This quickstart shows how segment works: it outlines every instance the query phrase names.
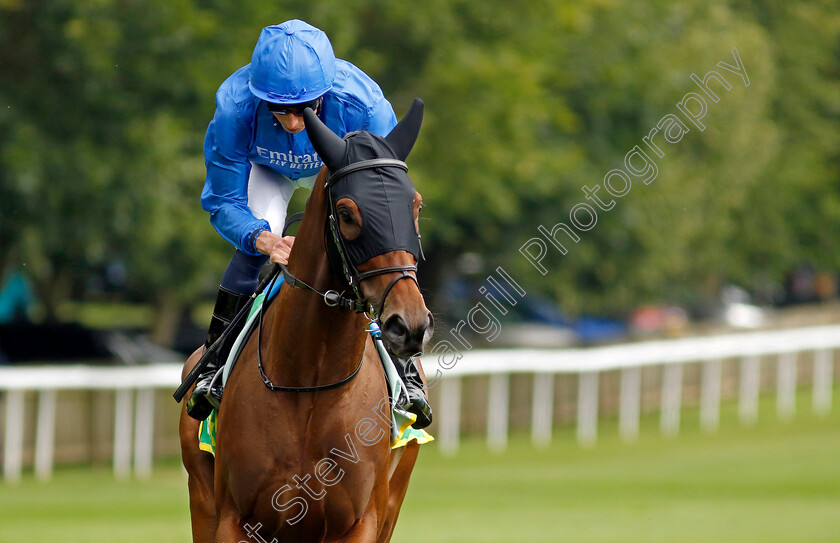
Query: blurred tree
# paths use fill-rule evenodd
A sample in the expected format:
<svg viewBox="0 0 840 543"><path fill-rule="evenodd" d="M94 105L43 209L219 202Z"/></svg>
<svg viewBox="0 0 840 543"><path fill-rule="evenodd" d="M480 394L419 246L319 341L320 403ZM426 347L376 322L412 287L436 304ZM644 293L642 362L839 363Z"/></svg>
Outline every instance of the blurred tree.
<svg viewBox="0 0 840 543"><path fill-rule="evenodd" d="M213 290L231 250L211 229L198 201L204 175L201 148L216 88L232 71L246 64L261 27L297 16L327 31L338 56L353 62L379 82L400 116L416 95L427 101L423 134L410 161L412 175L427 204L422 225L428 262L421 270L431 297L459 273L453 263L465 252L482 254L488 273L501 264L531 290L547 294L571 312L620 313L641 302L686 302L714 295L723 283L780 282L791 267L803 259L833 270L840 268L840 177L837 172L840 137L840 15L833 1L686 0L626 3L589 0L573 3L543 0L525 3L436 0L420 3L340 0L230 3L217 0L74 1L70 0L0 0L0 271L13 259L25 263L50 319L58 304L96 267L117 259L128 267L127 294L156 304L156 338L170 342L175 322L190 303ZM733 87L708 109L704 132L694 128L677 144L664 144L657 179L647 186L638 181L564 257L555 252L544 260L550 272L542 277L517 251L538 229L567 221L571 207L585 200L582 187L598 185L666 114L674 114L681 96L698 90L689 75L703 76L721 60L732 64L732 48L736 46L751 80L747 88L736 74L721 71Z"/></svg>
<svg viewBox="0 0 840 543"><path fill-rule="evenodd" d="M761 179L759 175L775 150L774 128L767 118L772 66L764 53L768 46L766 35L753 22L736 18L724 1L674 5L671 1L615 5L593 2L572 18L568 9L557 10L562 20L572 21L572 26L554 42L559 68L548 85L569 102L580 125L577 135L585 153L585 166L564 180L564 204L559 208L541 205L534 211L548 229L559 220L569 224L569 208L585 200L581 187L600 185L606 173L615 168L625 169L624 156L638 144L657 164L658 176L647 186L636 177L627 195L617 199L612 211L599 211L597 227L581 235L581 241L563 257L554 259L556 266L540 286L573 311L620 312L642 302L685 302L695 297L715 295L715 287L741 272L742 261L737 254L728 254L729 242L741 232L740 215L749 211L748 193ZM708 111L703 121L706 130L698 130L675 107L687 92L701 92L689 77L693 73L702 79L711 69L723 74L733 87L728 91L719 88L720 102L707 99ZM666 114L677 114L691 131L678 143L668 144L660 133L657 140L665 157L659 157L642 141ZM738 76L716 66L720 60L734 65L731 48L737 47L751 80L748 88Z"/></svg>
<svg viewBox="0 0 840 543"><path fill-rule="evenodd" d="M837 273L840 268L840 122L840 11L836 2L820 0L794 3L775 0L764 2L745 0L734 3L744 17L753 17L773 40L771 50L774 69L772 74L770 104L764 114L775 127L777 143L776 150L760 173L762 181L749 195L752 204L742 227L750 236L739 238L738 248L744 252L745 266L738 279L746 285L758 278L768 277L780 282L784 275L802 263L809 263Z"/></svg>
<svg viewBox="0 0 840 543"><path fill-rule="evenodd" d="M131 2L106 1L94 3L36 1L0 5L0 70L3 74L0 96L7 106L0 117L2 145L2 228L0 255L16 252L32 278L49 321L56 318L58 304L68 296L71 283L82 280L95 266L113 259L123 260L130 271L129 288L139 297L169 311L157 312L155 323L165 323L199 292L211 273L206 264L219 260L219 247L211 228L198 228L208 220L196 203L203 177L201 155L202 121L210 117L212 105L198 99L214 85L203 79L203 58L212 56L212 38L221 23L187 1ZM171 332L161 325L156 336L165 342L171 341Z"/></svg>

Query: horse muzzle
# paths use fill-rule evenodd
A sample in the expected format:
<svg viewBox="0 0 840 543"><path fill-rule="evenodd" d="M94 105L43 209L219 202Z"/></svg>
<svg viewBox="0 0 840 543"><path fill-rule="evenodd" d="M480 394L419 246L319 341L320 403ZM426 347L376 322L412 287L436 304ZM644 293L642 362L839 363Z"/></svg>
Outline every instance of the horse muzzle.
<svg viewBox="0 0 840 543"><path fill-rule="evenodd" d="M390 352L399 357L404 358L422 354L425 344L432 336L434 329L434 319L431 313L427 310L418 318L411 318L407 315L396 312L388 316L381 325L382 337Z"/></svg>

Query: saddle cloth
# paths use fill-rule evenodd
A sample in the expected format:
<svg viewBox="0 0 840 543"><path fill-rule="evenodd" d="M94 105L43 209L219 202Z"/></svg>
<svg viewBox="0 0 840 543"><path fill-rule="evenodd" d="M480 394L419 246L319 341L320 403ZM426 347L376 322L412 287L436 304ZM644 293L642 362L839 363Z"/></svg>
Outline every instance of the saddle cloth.
<svg viewBox="0 0 840 543"><path fill-rule="evenodd" d="M405 387L398 374L395 367L382 342L380 329L376 323L371 322L367 329L372 337L381 361L388 389L391 406L391 449L401 448L415 439L421 445L435 439L423 429L414 429L411 425L416 419L415 415L404 409L407 399ZM251 308L246 324L234 343L228 356L221 375L223 385L226 383L241 350L250 334L256 328L262 304L276 296L283 283L282 275L269 290L256 298ZM201 422L199 430L199 445L200 449L215 455L217 411L214 409L206 420Z"/></svg>

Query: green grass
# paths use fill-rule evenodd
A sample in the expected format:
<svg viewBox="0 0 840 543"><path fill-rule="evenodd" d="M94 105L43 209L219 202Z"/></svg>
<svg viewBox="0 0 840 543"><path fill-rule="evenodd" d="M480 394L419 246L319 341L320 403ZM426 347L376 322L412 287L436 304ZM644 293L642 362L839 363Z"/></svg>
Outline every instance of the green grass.
<svg viewBox="0 0 840 543"><path fill-rule="evenodd" d="M697 410L683 410L682 433L674 439L659 438L655 416L643 421L641 440L631 444L619 442L614 422L600 425L598 444L589 450L577 447L572 430L557 431L552 447L543 451L532 450L526 436L514 436L505 454L489 454L482 439L466 440L455 458L442 458L434 446L424 446L393 541L405 542L682 542L795 543L840 541L840 412L821 420L810 414L809 395L800 393L797 418L787 425L776 421L771 397L762 402L760 424L751 428L739 427L732 406L723 408L721 430L711 435L698 431ZM176 461L157 466L153 478L146 482L116 482L108 469L59 469L50 483L40 483L27 476L18 486L0 485L0 542L189 542L189 528L185 474Z"/></svg>
<svg viewBox="0 0 840 543"><path fill-rule="evenodd" d="M173 461L163 466L158 466L151 480L142 482L131 481L117 482L108 468L66 468L57 470L52 480L45 483L26 477L19 485L0 485L0 543L48 542L52 541L65 543L84 542L190 542L189 514L186 487L186 475L180 465Z"/></svg>
<svg viewBox="0 0 840 543"><path fill-rule="evenodd" d="M798 419L786 425L775 421L773 401L763 401L760 424L752 428L739 427L733 407L724 408L721 430L711 435L698 431L697 410L683 410L683 432L674 439L659 438L656 417L644 421L641 440L628 445L619 441L615 422L601 425L599 443L589 450L576 447L572 431L560 432L549 450L535 452L525 438L516 439L502 456L490 455L482 441L466 442L455 459L443 460L436 450L428 450L419 459L394 540L409 542L431 541L440 542L722 542L840 542L840 417L836 414L823 420L810 415L810 397L801 394Z"/></svg>

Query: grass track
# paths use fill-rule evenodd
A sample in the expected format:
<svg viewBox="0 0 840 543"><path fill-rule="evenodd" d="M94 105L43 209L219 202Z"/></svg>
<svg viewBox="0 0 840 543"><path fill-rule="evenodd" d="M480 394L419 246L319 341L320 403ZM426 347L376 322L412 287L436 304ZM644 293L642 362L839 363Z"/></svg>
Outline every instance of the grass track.
<svg viewBox="0 0 840 543"><path fill-rule="evenodd" d="M800 393L797 418L790 424L776 423L772 398L762 401L761 422L754 428L738 427L732 407L723 407L721 431L708 435L697 430L697 411L683 410L683 432L675 439L659 438L655 417L643 421L641 439L632 445L619 442L614 422L601 425L598 445L586 450L576 447L571 430L557 432L551 449L535 452L524 436L515 436L505 454L489 455L482 440L465 441L456 459L443 459L433 446L427 446L416 469L394 540L401 542L691 542L784 543L840 542L840 416L837 408L829 418L818 419L810 414L809 395ZM0 485L0 543L47 542L189 542L189 529L185 475L176 460L157 466L152 480L144 482L116 482L108 469L61 468L50 483L40 483L27 476L18 486Z"/></svg>

